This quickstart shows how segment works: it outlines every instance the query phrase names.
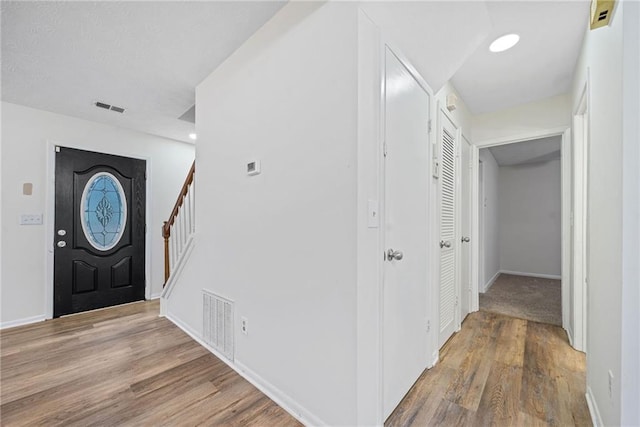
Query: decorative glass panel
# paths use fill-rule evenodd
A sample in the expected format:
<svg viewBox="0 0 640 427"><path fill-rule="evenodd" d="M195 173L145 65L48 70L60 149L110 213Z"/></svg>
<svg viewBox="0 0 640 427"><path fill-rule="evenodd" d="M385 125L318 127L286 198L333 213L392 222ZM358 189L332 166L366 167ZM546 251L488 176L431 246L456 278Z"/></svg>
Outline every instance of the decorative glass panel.
<svg viewBox="0 0 640 427"><path fill-rule="evenodd" d="M83 231L90 244L95 248L102 251L106 251L112 248L120 241L126 224L127 214L126 198L122 187L118 180L111 174L106 172L101 172L94 175L88 182L83 191L81 203L81 219Z"/></svg>

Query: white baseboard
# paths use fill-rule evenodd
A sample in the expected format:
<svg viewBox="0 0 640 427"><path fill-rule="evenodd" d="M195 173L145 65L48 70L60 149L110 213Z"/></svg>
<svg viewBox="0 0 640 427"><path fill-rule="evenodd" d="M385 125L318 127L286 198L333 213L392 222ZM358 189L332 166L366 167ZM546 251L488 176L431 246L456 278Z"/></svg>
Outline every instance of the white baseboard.
<svg viewBox="0 0 640 427"><path fill-rule="evenodd" d="M250 369L240 361L236 360L234 369L243 377L299 421L306 426L324 426L328 425L297 403L292 398L281 391Z"/></svg>
<svg viewBox="0 0 640 427"><path fill-rule="evenodd" d="M35 323L46 320L46 315L37 315L39 316L34 316L0 323L0 329L4 329L9 328Z"/></svg>
<svg viewBox="0 0 640 427"><path fill-rule="evenodd" d="M232 362L223 355L205 343L193 329L181 321L175 318L169 313L165 313L165 317L186 333L197 342L262 392L288 413L306 426L319 426L328 425L321 420L286 394L260 376L238 360Z"/></svg>
<svg viewBox="0 0 640 427"><path fill-rule="evenodd" d="M521 272L505 270L500 270L499 273L501 273L520 276L524 276L549 279L561 280L561 275L555 275L545 274L533 273Z"/></svg>
<svg viewBox="0 0 640 427"><path fill-rule="evenodd" d="M148 300L153 300L161 298L162 292L157 292L159 293L155 293L151 294Z"/></svg>
<svg viewBox="0 0 640 427"><path fill-rule="evenodd" d="M567 334L569 342L570 345L575 349L574 345L573 344L573 332L569 326L568 327L568 324L566 328L564 328Z"/></svg>
<svg viewBox="0 0 640 427"><path fill-rule="evenodd" d="M437 350L433 352L432 357L432 362L430 366L428 367L429 369L435 366L439 361L439 350Z"/></svg>
<svg viewBox="0 0 640 427"><path fill-rule="evenodd" d="M589 386L587 386L586 399L592 422L595 427L605 427L603 422L597 405L591 389Z"/></svg>
<svg viewBox="0 0 640 427"><path fill-rule="evenodd" d="M484 285L484 288L483 293L487 292L489 289L497 279L501 273L500 269L499 271L495 272L497 273Z"/></svg>

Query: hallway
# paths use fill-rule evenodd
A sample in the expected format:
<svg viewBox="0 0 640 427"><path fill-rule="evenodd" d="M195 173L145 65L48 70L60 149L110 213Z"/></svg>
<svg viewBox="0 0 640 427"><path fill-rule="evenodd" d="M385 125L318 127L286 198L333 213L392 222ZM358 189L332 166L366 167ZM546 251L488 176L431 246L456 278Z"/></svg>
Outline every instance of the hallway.
<svg viewBox="0 0 640 427"><path fill-rule="evenodd" d="M565 332L559 327L486 312L476 312L469 315L463 323L461 330L448 341L440 352L441 360L434 368L425 371L386 422L385 426L470 425L528 426L565 425L588 426L592 425L585 397L585 357L583 353L573 350L568 343Z"/></svg>

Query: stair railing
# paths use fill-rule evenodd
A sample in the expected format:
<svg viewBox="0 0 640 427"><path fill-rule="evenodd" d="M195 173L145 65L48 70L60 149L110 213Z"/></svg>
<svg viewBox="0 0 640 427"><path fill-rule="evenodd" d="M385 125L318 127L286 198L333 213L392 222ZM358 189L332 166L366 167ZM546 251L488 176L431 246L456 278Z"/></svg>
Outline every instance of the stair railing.
<svg viewBox="0 0 640 427"><path fill-rule="evenodd" d="M164 273L164 285L166 285L173 270L178 266L185 254L187 248L192 240L195 228L195 160L185 180L179 195L168 220L164 222L162 229L162 233L164 240L164 256L165 260Z"/></svg>

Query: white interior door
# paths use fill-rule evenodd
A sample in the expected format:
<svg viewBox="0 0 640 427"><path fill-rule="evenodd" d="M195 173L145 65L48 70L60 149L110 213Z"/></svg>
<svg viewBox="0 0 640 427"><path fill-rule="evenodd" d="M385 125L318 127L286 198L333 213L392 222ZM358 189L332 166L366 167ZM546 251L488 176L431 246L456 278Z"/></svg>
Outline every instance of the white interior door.
<svg viewBox="0 0 640 427"><path fill-rule="evenodd" d="M385 52L385 139L384 176L384 239L385 243L383 329L383 412L386 419L427 366L427 332L426 328L427 298L428 184L429 180L428 137L427 125L429 117L429 95L399 59L387 48Z"/></svg>
<svg viewBox="0 0 640 427"><path fill-rule="evenodd" d="M459 316L457 264L456 252L459 248L456 208L457 196L457 173L456 169L458 142L458 133L456 127L442 111L441 113L439 135L441 173L439 181L440 259L439 316L439 346L442 346L457 329Z"/></svg>
<svg viewBox="0 0 640 427"><path fill-rule="evenodd" d="M471 176L471 149L469 141L463 137L461 139L460 186L461 198L460 215L461 219L460 224L461 230L460 247L460 280L461 284L460 301L460 312L462 320L471 310L471 214L472 210L471 187L472 183Z"/></svg>

